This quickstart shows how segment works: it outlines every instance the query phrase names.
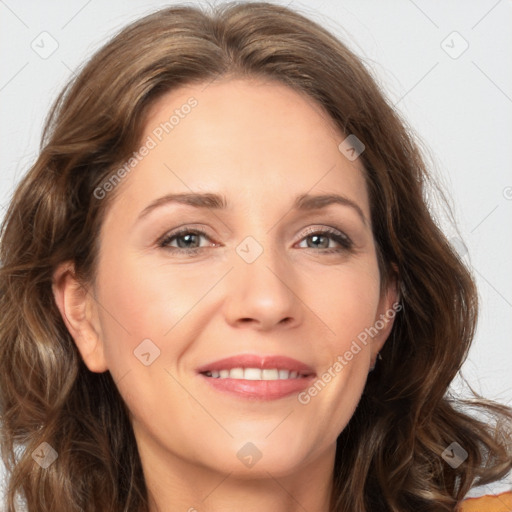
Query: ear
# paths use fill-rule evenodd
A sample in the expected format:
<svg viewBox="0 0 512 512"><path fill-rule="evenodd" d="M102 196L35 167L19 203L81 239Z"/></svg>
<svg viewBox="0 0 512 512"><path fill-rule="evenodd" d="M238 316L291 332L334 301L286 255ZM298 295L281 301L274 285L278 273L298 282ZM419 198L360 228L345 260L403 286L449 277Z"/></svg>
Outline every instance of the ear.
<svg viewBox="0 0 512 512"><path fill-rule="evenodd" d="M53 275L52 289L55 300L64 322L76 345L86 365L90 371L100 373L108 370L105 358L103 344L98 316L98 306L90 291L76 279L73 262L64 262L56 269Z"/></svg>
<svg viewBox="0 0 512 512"><path fill-rule="evenodd" d="M388 280L386 288L382 291L377 314L375 320L375 326L379 332L372 338L371 351L371 367L374 367L380 351L383 347L392 329L394 323L394 319L402 307L399 303L400 297L398 286L398 267L393 263L393 271Z"/></svg>

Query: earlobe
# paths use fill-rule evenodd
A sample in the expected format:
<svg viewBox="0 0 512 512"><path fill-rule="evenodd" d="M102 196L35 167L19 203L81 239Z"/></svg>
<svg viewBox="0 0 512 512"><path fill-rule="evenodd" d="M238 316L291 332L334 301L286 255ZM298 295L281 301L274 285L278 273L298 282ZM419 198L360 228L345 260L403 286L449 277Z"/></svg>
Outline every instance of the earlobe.
<svg viewBox="0 0 512 512"><path fill-rule="evenodd" d="M52 289L56 303L64 322L76 345L86 365L90 371L101 373L108 370L105 358L103 342L97 312L97 306L91 294L76 277L73 263L66 262L59 265L53 275Z"/></svg>

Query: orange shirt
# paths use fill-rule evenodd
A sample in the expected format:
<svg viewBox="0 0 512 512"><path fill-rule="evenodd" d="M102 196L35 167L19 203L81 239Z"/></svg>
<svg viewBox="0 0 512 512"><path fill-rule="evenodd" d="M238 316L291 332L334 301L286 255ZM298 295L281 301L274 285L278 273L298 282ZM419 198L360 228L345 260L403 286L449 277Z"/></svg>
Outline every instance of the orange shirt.
<svg viewBox="0 0 512 512"><path fill-rule="evenodd" d="M512 512L512 491L510 491L495 495L486 495L481 497L465 499L459 506L457 510L459 512Z"/></svg>

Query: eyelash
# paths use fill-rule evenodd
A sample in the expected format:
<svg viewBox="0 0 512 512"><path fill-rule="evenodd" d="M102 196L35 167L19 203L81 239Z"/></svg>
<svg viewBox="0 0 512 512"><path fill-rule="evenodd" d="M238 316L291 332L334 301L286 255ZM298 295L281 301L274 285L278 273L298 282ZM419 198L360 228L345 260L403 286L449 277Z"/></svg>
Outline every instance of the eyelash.
<svg viewBox="0 0 512 512"><path fill-rule="evenodd" d="M301 240L316 235L328 236L342 246L338 248L333 248L321 249L320 252L327 254L332 254L350 251L353 247L353 243L348 236L332 228L325 228L321 229L313 229L307 232ZM175 239L187 234L192 234L202 236L209 239L208 235L204 231L197 229L184 228L165 236L158 242L158 246L171 252L186 254L190 256L194 256L206 247L187 248L171 247L167 245Z"/></svg>

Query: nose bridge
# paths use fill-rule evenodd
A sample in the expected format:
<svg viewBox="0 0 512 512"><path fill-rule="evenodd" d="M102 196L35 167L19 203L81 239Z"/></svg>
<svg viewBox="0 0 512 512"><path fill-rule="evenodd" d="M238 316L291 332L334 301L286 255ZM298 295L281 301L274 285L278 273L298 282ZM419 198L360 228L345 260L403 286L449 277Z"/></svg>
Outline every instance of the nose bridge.
<svg viewBox="0 0 512 512"><path fill-rule="evenodd" d="M260 233L256 235L248 235L239 243L235 250L237 257L236 265L237 269L237 277L245 286L258 287L257 285L261 283L263 289L270 286L280 288L285 287L286 277L290 270L286 262L287 255L284 252L284 245L278 241L274 240L273 231L269 233Z"/></svg>
<svg viewBox="0 0 512 512"><path fill-rule="evenodd" d="M297 318L298 314L297 298L293 291L294 286L293 269L287 262L287 256L284 251L284 244L275 241L274 230L266 232L262 229L257 231L253 230L251 235L247 235L235 248L234 270L231 276L230 301L228 312L231 321L235 322L240 319L252 319L262 324L271 325L278 323L284 319Z"/></svg>

